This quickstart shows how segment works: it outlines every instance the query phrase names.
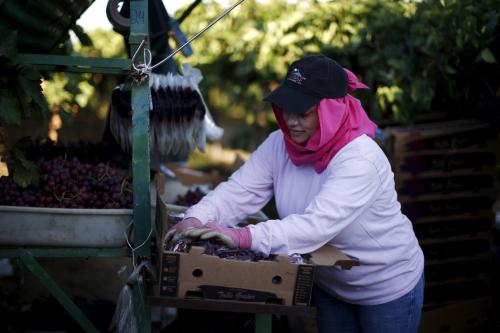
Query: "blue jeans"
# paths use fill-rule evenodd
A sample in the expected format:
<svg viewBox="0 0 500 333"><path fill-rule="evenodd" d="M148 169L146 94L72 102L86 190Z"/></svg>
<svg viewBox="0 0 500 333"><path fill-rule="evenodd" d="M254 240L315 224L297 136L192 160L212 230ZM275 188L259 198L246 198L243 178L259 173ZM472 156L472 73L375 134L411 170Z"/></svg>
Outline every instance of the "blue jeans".
<svg viewBox="0 0 500 333"><path fill-rule="evenodd" d="M420 321L424 290L424 278L423 274L415 288L405 295L397 299L387 303L376 305L370 305L366 306L350 304L336 299L319 288L315 287L314 295L317 312L318 333L414 333L418 331Z"/></svg>

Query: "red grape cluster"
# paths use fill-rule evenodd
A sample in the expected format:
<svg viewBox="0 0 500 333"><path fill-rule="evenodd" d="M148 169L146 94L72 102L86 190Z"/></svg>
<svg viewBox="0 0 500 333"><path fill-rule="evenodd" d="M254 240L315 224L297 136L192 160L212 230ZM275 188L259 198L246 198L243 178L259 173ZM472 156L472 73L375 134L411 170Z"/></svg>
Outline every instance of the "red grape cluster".
<svg viewBox="0 0 500 333"><path fill-rule="evenodd" d="M189 207L199 202L206 194L198 187L197 187L193 190L188 190L185 195L178 195L176 200L174 204L178 205L183 206Z"/></svg>
<svg viewBox="0 0 500 333"><path fill-rule="evenodd" d="M30 186L23 189L16 185L11 177L0 177L0 205L70 208L132 208L132 180L126 171L111 167L107 164L101 163L96 164L82 163L75 157L68 159L61 157L57 157L47 160L41 159L36 163L40 171L40 181L38 187Z"/></svg>

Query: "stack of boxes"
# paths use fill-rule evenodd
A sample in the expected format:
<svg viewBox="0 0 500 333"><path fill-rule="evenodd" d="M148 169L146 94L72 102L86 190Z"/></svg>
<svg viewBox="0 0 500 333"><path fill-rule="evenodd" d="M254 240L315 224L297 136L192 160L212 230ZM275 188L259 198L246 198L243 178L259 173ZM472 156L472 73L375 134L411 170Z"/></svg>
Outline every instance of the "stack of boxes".
<svg viewBox="0 0 500 333"><path fill-rule="evenodd" d="M396 185L403 212L410 218L426 258L425 272L426 276L425 301L425 308L436 308L491 295L491 229L494 223L493 205L497 197L496 172L497 155L499 151L498 130L486 123L475 120L462 120L451 122L428 124L402 128L390 128L385 130L384 148L390 159L395 177Z"/></svg>

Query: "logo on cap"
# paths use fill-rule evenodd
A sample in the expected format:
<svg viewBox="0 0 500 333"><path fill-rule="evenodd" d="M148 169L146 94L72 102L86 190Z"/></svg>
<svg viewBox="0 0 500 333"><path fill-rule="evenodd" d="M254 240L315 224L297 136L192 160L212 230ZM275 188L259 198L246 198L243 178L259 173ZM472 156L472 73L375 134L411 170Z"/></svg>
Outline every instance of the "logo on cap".
<svg viewBox="0 0 500 333"><path fill-rule="evenodd" d="M298 68L294 68L288 76L287 79L297 84L301 85L307 79L301 73Z"/></svg>

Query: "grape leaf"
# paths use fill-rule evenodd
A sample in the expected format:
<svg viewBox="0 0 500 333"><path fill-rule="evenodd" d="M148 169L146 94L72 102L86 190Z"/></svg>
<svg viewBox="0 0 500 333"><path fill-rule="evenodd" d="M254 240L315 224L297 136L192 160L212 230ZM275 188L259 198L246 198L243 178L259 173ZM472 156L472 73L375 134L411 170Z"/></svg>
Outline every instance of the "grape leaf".
<svg viewBox="0 0 500 333"><path fill-rule="evenodd" d="M31 96L25 93L24 89L21 84L18 83L14 85L14 88L16 92L18 100L20 106L22 111L22 116L27 117L31 114L32 110L31 106L32 100ZM19 81L19 77L18 80Z"/></svg>
<svg viewBox="0 0 500 333"><path fill-rule="evenodd" d="M16 184L23 188L28 187L26 186L33 185L38 186L39 182L39 173L38 169L35 164L27 160L25 160L19 163L15 163L15 167L13 171L13 179Z"/></svg>
<svg viewBox="0 0 500 333"><path fill-rule="evenodd" d="M32 184L38 186L40 177L38 167L32 162L26 159L25 147L31 142L29 138L26 137L19 140L11 150L10 158L9 169L13 170L13 179L15 183L24 188Z"/></svg>
<svg viewBox="0 0 500 333"><path fill-rule="evenodd" d="M21 85L26 94L30 96L33 102L38 107L43 111L48 111L48 107L45 98L42 93L41 85L41 81L39 72L34 68L30 66L23 66L19 74L18 79L19 84Z"/></svg>
<svg viewBox="0 0 500 333"><path fill-rule="evenodd" d="M59 109L59 114L64 123L70 125L73 123L73 116L71 115L71 111L67 110L69 111L65 110L62 106Z"/></svg>
<svg viewBox="0 0 500 333"><path fill-rule="evenodd" d="M19 62L16 45L17 45L17 31L6 31L0 28L0 32L2 35L0 42L0 63L4 70L4 74L0 80L2 86L0 89L0 124L9 124L20 125L23 118L29 117L34 110L40 110L42 114L48 113L48 108L46 100L42 93L41 84L41 75L33 66L24 65Z"/></svg>
<svg viewBox="0 0 500 333"><path fill-rule="evenodd" d="M488 63L497 63L497 61L494 55L490 49L489 48L485 48L481 51L480 55L481 59Z"/></svg>
<svg viewBox="0 0 500 333"><path fill-rule="evenodd" d="M20 125L21 121L21 114L19 111L20 106L18 98L12 94L12 92L6 89L0 89L0 124L9 124Z"/></svg>
<svg viewBox="0 0 500 333"><path fill-rule="evenodd" d="M1 29L0 32L2 34L2 38L0 44L0 57L4 57L13 62L17 64L18 63L17 58L17 47L16 49L17 41L17 31L8 31L4 29Z"/></svg>

